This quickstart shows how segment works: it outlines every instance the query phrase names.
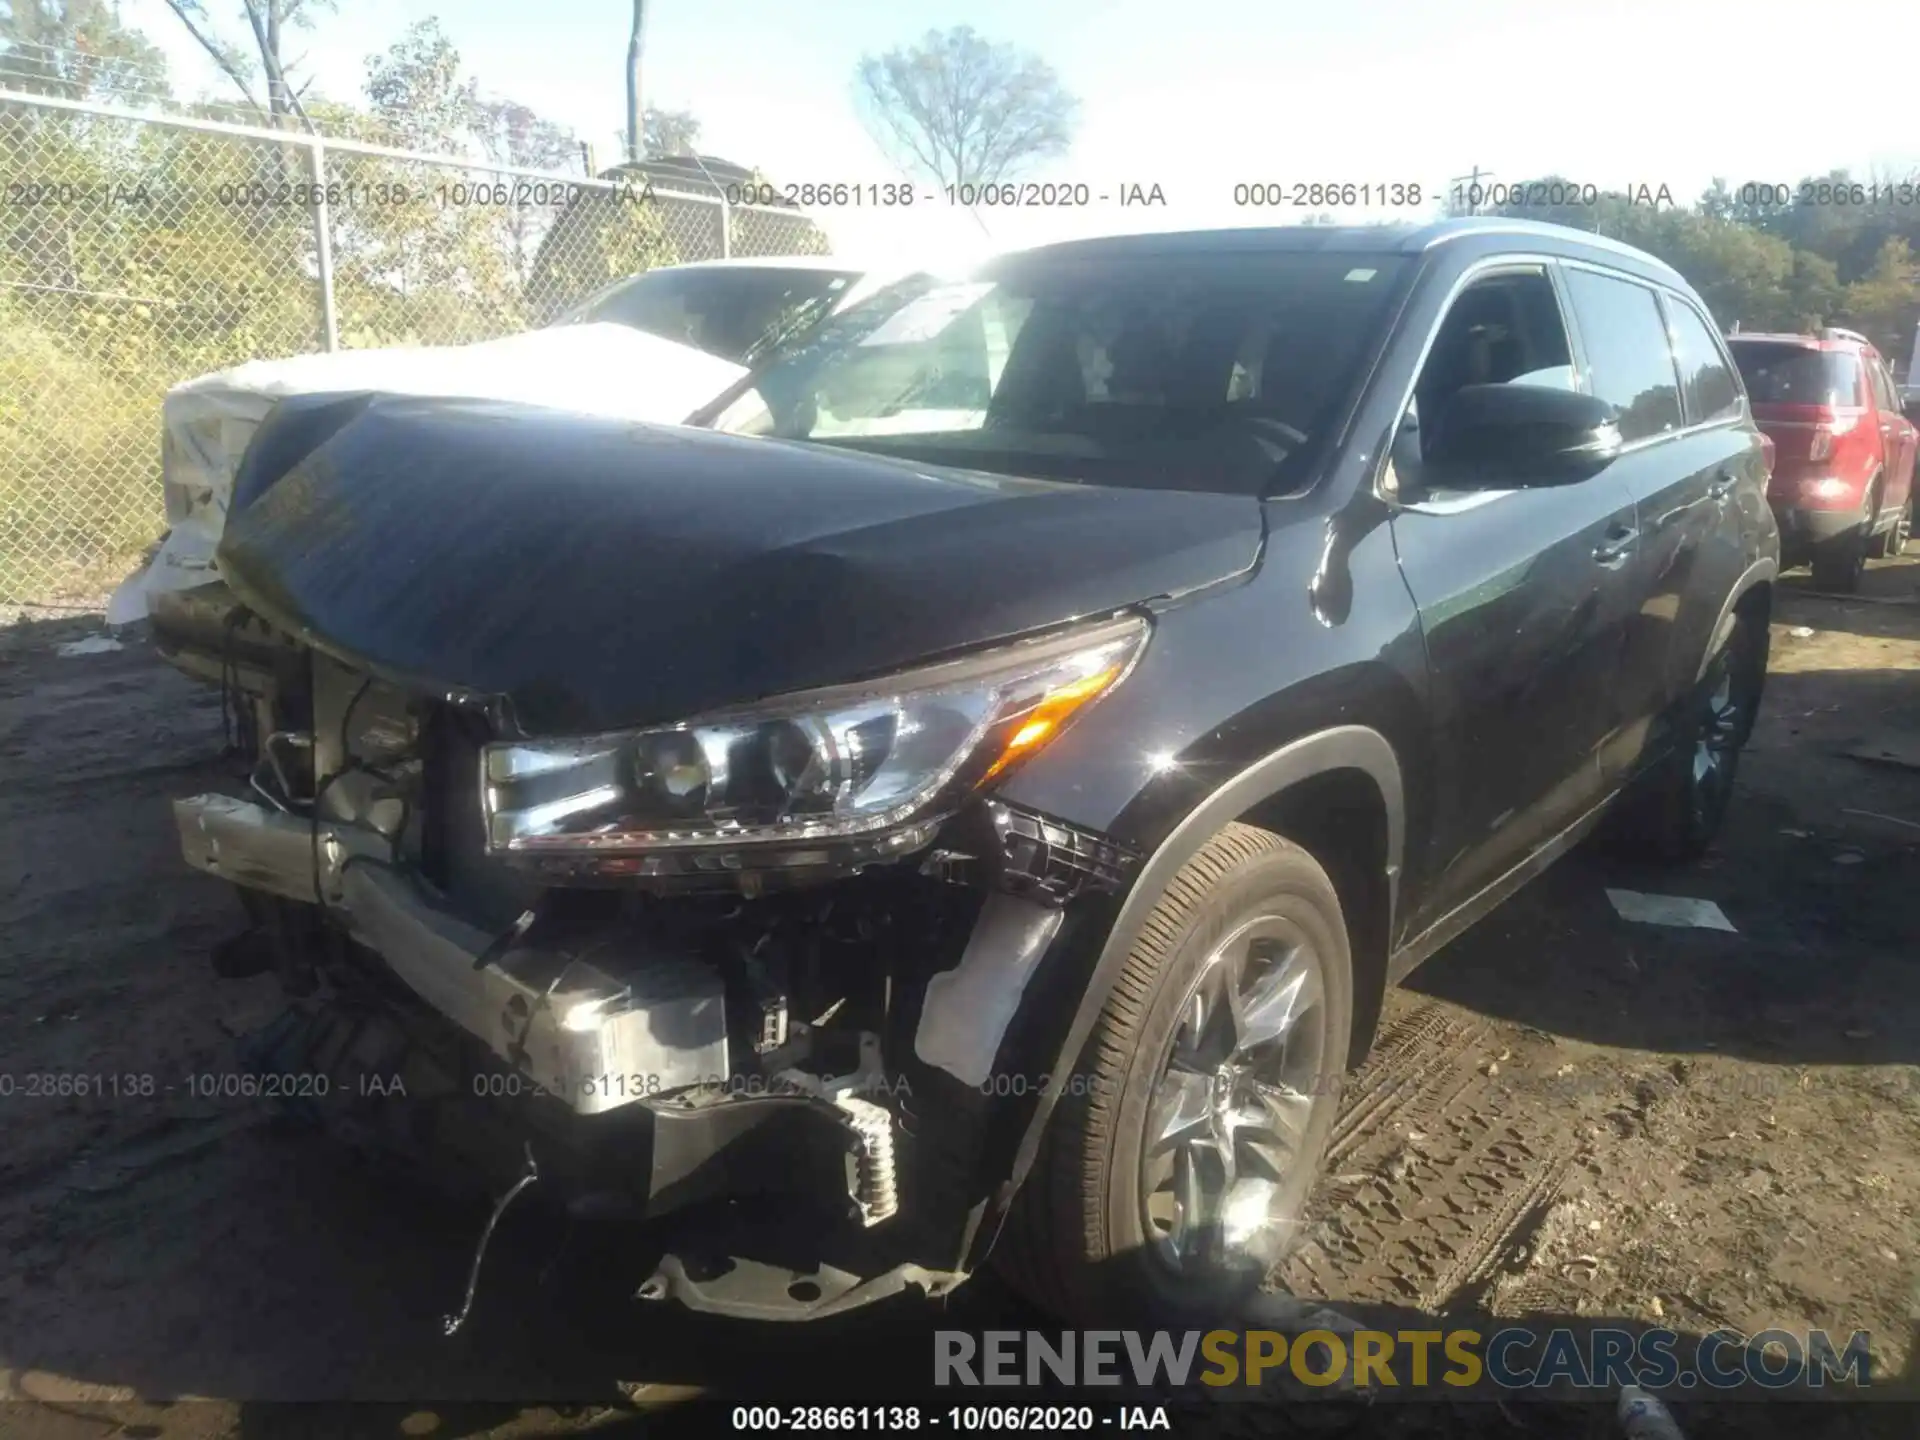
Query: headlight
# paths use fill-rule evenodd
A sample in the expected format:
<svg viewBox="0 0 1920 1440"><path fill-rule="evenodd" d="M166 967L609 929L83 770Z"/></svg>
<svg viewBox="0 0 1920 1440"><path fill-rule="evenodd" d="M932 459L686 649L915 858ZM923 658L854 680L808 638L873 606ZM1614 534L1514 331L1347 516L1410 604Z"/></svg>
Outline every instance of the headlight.
<svg viewBox="0 0 1920 1440"><path fill-rule="evenodd" d="M504 742L485 746L481 763L488 850L497 855L654 855L669 851L850 841L871 859L912 852L962 797L1045 747L1079 714L1123 679L1147 640L1146 620L1131 617L864 682L806 692L669 726L566 740ZM787 851L774 865L823 864L842 857L816 844L812 850ZM695 868L741 869L744 861L715 853ZM666 873L658 866L639 864L615 868L617 873Z"/></svg>

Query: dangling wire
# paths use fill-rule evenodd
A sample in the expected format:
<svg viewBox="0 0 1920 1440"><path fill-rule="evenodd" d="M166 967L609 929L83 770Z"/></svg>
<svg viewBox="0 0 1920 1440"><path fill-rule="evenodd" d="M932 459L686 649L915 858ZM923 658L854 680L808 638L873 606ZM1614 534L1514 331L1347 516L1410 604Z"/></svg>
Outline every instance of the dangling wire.
<svg viewBox="0 0 1920 1440"><path fill-rule="evenodd" d="M224 619L221 652L221 678L220 682L223 758L235 755L240 749L241 700L238 694L237 669L232 655L236 631L250 613L244 605L236 604Z"/></svg>

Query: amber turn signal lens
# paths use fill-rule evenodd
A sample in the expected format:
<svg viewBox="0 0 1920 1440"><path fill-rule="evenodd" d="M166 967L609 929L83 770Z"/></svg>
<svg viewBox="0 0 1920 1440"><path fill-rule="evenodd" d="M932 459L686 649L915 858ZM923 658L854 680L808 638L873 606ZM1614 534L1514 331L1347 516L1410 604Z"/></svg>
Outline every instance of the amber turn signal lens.
<svg viewBox="0 0 1920 1440"><path fill-rule="evenodd" d="M1115 665L1050 692L1024 718L1009 738L1002 752L981 777L981 785L996 777L1014 763L1036 752L1059 733L1073 714L1111 687L1120 676L1124 667Z"/></svg>

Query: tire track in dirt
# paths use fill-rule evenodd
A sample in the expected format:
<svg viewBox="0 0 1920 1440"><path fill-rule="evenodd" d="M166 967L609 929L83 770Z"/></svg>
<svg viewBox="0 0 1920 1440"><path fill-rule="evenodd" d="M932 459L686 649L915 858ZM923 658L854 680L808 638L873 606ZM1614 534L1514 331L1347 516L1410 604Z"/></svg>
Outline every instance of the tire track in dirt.
<svg viewBox="0 0 1920 1440"><path fill-rule="evenodd" d="M1570 1154L1568 1138L1509 1104L1484 1053L1492 1026L1484 1018L1437 1003L1402 998L1406 1007L1386 1028L1349 1091L1330 1146L1325 1176L1308 1203L1306 1238L1274 1276L1280 1287L1304 1298L1388 1302L1443 1312L1482 1291L1545 1213L1565 1174Z"/></svg>

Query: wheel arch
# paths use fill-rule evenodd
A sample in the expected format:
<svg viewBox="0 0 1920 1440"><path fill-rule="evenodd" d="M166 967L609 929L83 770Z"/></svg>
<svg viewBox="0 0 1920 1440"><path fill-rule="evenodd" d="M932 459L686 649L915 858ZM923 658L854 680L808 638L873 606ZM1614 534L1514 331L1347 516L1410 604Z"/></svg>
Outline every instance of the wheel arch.
<svg viewBox="0 0 1920 1440"><path fill-rule="evenodd" d="M1318 729L1288 741L1238 771L1192 806L1142 863L1105 934L1049 1073L1071 1075L1144 923L1175 875L1222 828L1237 821L1275 830L1308 850L1328 869L1346 909L1350 901L1364 911L1361 926L1348 925L1355 952L1355 1036L1369 1038L1378 1015L1406 845L1407 796L1401 759L1385 734L1369 725L1347 724ZM1056 1085L1044 1092L1027 1119L996 1206L1003 1212L1031 1171L1060 1090ZM1385 907L1366 909L1369 888L1375 885ZM1359 843L1363 854L1332 853L1342 842Z"/></svg>
<svg viewBox="0 0 1920 1440"><path fill-rule="evenodd" d="M1731 588L1721 607L1699 662L1694 680L1696 684L1703 680L1715 657L1726 643L1739 619L1748 616L1757 617L1763 628L1770 622L1773 600L1773 590L1779 567L1772 558L1762 558L1749 566Z"/></svg>

